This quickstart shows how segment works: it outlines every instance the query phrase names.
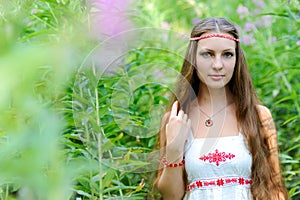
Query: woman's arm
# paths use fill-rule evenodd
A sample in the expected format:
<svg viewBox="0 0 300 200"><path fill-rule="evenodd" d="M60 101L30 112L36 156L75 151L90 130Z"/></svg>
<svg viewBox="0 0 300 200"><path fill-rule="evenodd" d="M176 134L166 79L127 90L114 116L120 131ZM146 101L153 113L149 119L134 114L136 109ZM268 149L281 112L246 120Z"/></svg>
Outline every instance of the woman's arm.
<svg viewBox="0 0 300 200"><path fill-rule="evenodd" d="M164 168L157 184L158 189L162 195L164 200L181 200L183 197L185 193L185 187L183 177L183 167L178 167L174 168Z"/></svg>
<svg viewBox="0 0 300 200"><path fill-rule="evenodd" d="M266 139L266 143L269 149L270 153L268 160L272 168L274 184L275 184L275 188L274 195L277 196L272 199L276 200L287 200L288 198L287 192L284 186L284 185L281 174L279 158L278 151L278 146L276 129L271 113L267 107L263 106L258 106L258 108L261 124L262 122L262 127L263 133Z"/></svg>
<svg viewBox="0 0 300 200"><path fill-rule="evenodd" d="M178 102L174 102L171 112L166 113L163 118L162 123L160 134L160 148L162 156L165 156L167 163L180 163L183 159L184 146L190 127L191 121L186 117L188 116L181 111L177 112ZM185 194L184 171L184 167L182 166L172 167L164 166L159 174L159 178L157 184L158 189L162 195L164 200L181 200Z"/></svg>

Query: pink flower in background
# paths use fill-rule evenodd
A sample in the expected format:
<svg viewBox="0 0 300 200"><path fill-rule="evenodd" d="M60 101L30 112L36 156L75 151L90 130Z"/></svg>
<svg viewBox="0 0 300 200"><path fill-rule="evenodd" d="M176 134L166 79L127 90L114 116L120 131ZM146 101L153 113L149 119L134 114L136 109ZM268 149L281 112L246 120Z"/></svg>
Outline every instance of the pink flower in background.
<svg viewBox="0 0 300 200"><path fill-rule="evenodd" d="M255 8L252 12L253 15L257 15L261 13L261 9Z"/></svg>
<svg viewBox="0 0 300 200"><path fill-rule="evenodd" d="M193 18L192 21L193 25L195 25L199 23L200 21L200 19L198 18Z"/></svg>
<svg viewBox="0 0 300 200"><path fill-rule="evenodd" d="M268 27L272 25L271 16L269 15L265 15L267 16L262 16L262 18L258 21L256 22L258 23L256 23L258 27Z"/></svg>
<svg viewBox="0 0 300 200"><path fill-rule="evenodd" d="M133 29L133 24L130 19L131 11L132 6L130 5L128 0L89 0L90 6L89 14L90 14L90 31L92 36L96 39L104 42L95 49L89 59L100 69L101 73L113 74L115 70L121 67L124 67L122 56L129 49L133 39L135 38L135 33L127 30Z"/></svg>
<svg viewBox="0 0 300 200"><path fill-rule="evenodd" d="M249 32L253 30L254 32L256 29L255 25L249 22L246 22L244 30L245 32Z"/></svg>
<svg viewBox="0 0 300 200"><path fill-rule="evenodd" d="M256 43L256 41L254 37L253 38L253 33L249 33L251 34L246 34L242 36L241 41L246 45L250 45Z"/></svg>
<svg viewBox="0 0 300 200"><path fill-rule="evenodd" d="M129 12L128 7L129 9L129 4L127 0L91 0L91 20L92 24L91 29L93 33L97 37L106 37L104 36L110 37L118 34L131 28L132 28L132 24L130 20Z"/></svg>
<svg viewBox="0 0 300 200"><path fill-rule="evenodd" d="M276 43L277 39L274 35L273 37L269 38L267 42L269 44Z"/></svg>
<svg viewBox="0 0 300 200"><path fill-rule="evenodd" d="M296 42L297 46L300 46L300 40L299 40Z"/></svg>
<svg viewBox="0 0 300 200"><path fill-rule="evenodd" d="M239 5L237 9L237 13L240 15L240 19L242 19L246 17L249 13L249 11L247 7L240 5Z"/></svg>
<svg viewBox="0 0 300 200"><path fill-rule="evenodd" d="M157 75L158 78L162 78L163 77L163 73L161 72L160 71Z"/></svg>
<svg viewBox="0 0 300 200"><path fill-rule="evenodd" d="M158 78L162 78L163 77L163 73L160 71L156 69L153 74L154 77Z"/></svg>
<svg viewBox="0 0 300 200"><path fill-rule="evenodd" d="M261 7L262 8L266 6L265 2L262 0L255 0L253 1L254 3L257 7Z"/></svg>
<svg viewBox="0 0 300 200"><path fill-rule="evenodd" d="M249 14L248 8L244 6L240 5L239 5L237 9L237 12L240 14Z"/></svg>
<svg viewBox="0 0 300 200"><path fill-rule="evenodd" d="M168 22L164 21L161 23L161 24L163 28L168 28L166 29L170 28L170 24Z"/></svg>

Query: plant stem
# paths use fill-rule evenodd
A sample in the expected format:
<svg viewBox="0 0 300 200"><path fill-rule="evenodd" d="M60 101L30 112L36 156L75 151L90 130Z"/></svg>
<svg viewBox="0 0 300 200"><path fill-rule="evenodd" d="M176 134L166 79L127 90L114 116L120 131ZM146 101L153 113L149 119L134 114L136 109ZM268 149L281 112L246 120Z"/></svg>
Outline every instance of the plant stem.
<svg viewBox="0 0 300 200"><path fill-rule="evenodd" d="M99 171L100 175L99 186L99 196L100 200L103 200L103 193L102 172L102 149L101 145L103 129L101 126L101 124L99 112L99 105L98 88L96 83L94 90L95 90L95 100L96 114L96 118L97 126L100 127L100 130L97 135L98 145L98 155ZM95 65L93 65L93 74L96 78L96 74Z"/></svg>

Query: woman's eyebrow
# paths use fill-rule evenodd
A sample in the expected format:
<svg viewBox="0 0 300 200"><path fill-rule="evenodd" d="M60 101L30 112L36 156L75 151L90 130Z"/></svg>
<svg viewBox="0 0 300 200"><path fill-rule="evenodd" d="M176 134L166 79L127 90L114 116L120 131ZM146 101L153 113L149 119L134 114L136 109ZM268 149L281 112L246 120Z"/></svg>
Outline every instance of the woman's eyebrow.
<svg viewBox="0 0 300 200"><path fill-rule="evenodd" d="M235 48L229 48L224 50L222 51L235 51Z"/></svg>
<svg viewBox="0 0 300 200"><path fill-rule="evenodd" d="M213 51L214 51L214 50L204 47L200 47L199 50L200 50Z"/></svg>

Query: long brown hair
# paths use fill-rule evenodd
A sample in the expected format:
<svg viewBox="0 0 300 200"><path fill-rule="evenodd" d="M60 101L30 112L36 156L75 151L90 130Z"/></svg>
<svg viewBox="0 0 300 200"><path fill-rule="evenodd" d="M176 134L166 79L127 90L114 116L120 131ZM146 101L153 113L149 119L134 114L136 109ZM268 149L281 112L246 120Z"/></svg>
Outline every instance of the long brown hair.
<svg viewBox="0 0 300 200"><path fill-rule="evenodd" d="M252 155L252 159L251 178L252 178L251 191L254 199L264 200L274 198L274 193L279 194L279 192L288 200L288 196L281 178L275 179L273 177L277 175L270 163L271 152L267 144L267 138L263 133L263 129L259 113L257 107L260 103L253 86L244 54L238 41L236 44L236 64L232 78L228 84L230 90L234 97L234 102L236 106L236 117L249 149ZM171 106L177 99L180 103L181 107L185 112L188 112L188 107L190 103L198 94L201 82L200 81L196 71L196 63L197 41L190 41L181 70L181 74L178 80L175 88L175 92L167 110L167 112L171 110ZM233 24L222 18L206 18L198 23L193 29L191 33L191 37L198 37L207 32L219 32L229 34L238 39L239 37L237 29ZM159 134L160 140L160 148L164 150L166 143L164 135L165 133L165 127L167 120L163 120L161 126L161 130ZM158 177L160 176L162 169L160 169L158 173ZM184 177L184 181L187 182L186 177Z"/></svg>

